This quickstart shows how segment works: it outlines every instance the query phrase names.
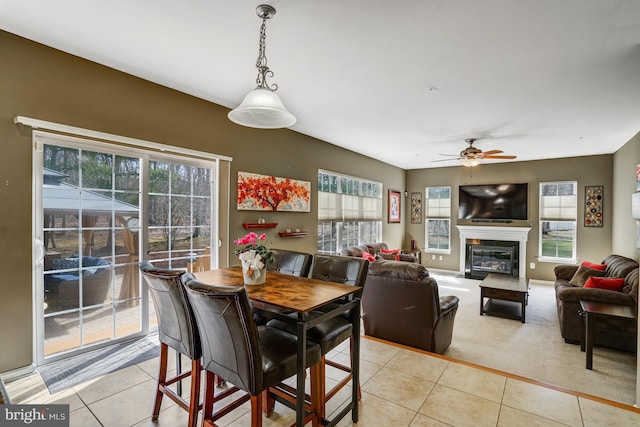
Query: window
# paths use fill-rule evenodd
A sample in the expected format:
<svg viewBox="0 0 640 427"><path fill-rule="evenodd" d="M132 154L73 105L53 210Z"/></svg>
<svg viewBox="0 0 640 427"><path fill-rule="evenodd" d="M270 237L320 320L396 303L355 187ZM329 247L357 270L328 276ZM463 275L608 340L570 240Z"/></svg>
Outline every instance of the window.
<svg viewBox="0 0 640 427"><path fill-rule="evenodd" d="M344 248L369 242L376 242L381 240L382 219L382 184L380 183L320 170L318 174L318 253L337 253Z"/></svg>
<svg viewBox="0 0 640 427"><path fill-rule="evenodd" d="M450 234L451 200L451 187L427 187L425 191L425 210L426 216L425 221L426 225L425 230L426 251L431 252L443 252L450 253Z"/></svg>
<svg viewBox="0 0 640 427"><path fill-rule="evenodd" d="M539 254L541 258L552 260L576 260L576 230L577 208L577 182L540 182L540 212L539 216L540 220Z"/></svg>

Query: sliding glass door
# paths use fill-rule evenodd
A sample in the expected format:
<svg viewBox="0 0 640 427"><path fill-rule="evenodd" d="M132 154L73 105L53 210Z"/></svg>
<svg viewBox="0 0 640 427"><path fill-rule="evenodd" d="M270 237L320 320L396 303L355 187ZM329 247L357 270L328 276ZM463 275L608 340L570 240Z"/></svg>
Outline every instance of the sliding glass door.
<svg viewBox="0 0 640 427"><path fill-rule="evenodd" d="M190 269L197 263L211 267L213 234L212 229L214 162L183 158L75 138L34 132L34 236L37 246L34 279L34 305L36 309L37 364L41 364L106 344L143 335L154 329L155 316L138 269L140 260L153 260L156 266Z"/></svg>

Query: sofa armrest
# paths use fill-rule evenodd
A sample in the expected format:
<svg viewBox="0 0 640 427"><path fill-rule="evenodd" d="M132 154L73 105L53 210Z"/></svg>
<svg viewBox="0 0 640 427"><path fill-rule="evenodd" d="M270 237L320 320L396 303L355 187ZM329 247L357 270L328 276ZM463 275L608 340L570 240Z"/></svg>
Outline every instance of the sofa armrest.
<svg viewBox="0 0 640 427"><path fill-rule="evenodd" d="M579 302L580 300L606 303L630 306L634 306L635 302L632 297L623 293L604 289L575 287L568 287L557 291L557 298L564 302Z"/></svg>
<svg viewBox="0 0 640 427"><path fill-rule="evenodd" d="M554 267L554 272L556 279L561 279L570 280L578 269L578 265L561 264L563 265L558 265Z"/></svg>
<svg viewBox="0 0 640 427"><path fill-rule="evenodd" d="M411 254L399 254L399 259L400 261L417 263L418 261L417 257Z"/></svg>
<svg viewBox="0 0 640 427"><path fill-rule="evenodd" d="M439 297L440 311L441 315L444 315L457 307L459 303L459 298L456 296L451 295L447 296Z"/></svg>

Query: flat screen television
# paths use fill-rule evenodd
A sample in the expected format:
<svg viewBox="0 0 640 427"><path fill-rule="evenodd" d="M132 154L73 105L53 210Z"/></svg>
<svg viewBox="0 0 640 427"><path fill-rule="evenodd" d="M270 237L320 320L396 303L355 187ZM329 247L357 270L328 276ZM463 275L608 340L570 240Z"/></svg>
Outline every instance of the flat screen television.
<svg viewBox="0 0 640 427"><path fill-rule="evenodd" d="M459 199L458 218L471 220L475 222L483 222L498 221L507 222L515 220L528 220L528 183L520 183L518 184L495 184L473 185L463 185L459 186Z"/></svg>

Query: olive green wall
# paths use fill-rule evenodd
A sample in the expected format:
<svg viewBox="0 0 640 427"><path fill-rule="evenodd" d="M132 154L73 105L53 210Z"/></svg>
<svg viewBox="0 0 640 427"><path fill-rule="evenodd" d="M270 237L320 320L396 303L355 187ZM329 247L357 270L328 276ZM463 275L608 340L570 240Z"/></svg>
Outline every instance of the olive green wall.
<svg viewBox="0 0 640 427"><path fill-rule="evenodd" d="M528 226L532 227L528 235L526 267L528 279L553 280L553 268L556 264L538 261L538 201L540 181L565 181L577 180L579 200L577 236L578 247L577 252L578 259L599 261L611 252L611 241L612 225L615 220L612 213L614 194L612 177L613 155L594 156L547 160L493 164L484 164L474 168L452 167L407 171L407 192L424 192L426 186L451 186L452 198L451 255L443 255L443 261L439 260L439 253L433 261L429 253L422 255L423 263L429 267L450 270L459 270L460 249L459 234L455 224L471 225L470 220L457 220L458 186L468 184L529 183L529 221L515 221L508 224L494 226ZM604 226L600 228L583 226L584 213L581 207L584 194L584 187L590 185L604 185ZM406 240L415 239L418 247L424 248L424 224L410 224L410 217L407 217L406 230ZM531 262L536 263L536 268L532 270L528 267Z"/></svg>
<svg viewBox="0 0 640 427"><path fill-rule="evenodd" d="M317 172L319 168L383 182L388 187L404 191L404 170L289 130L255 130L233 124L227 118L228 109L0 31L0 95L0 140L3 145L3 153L0 157L0 237L0 268L4 273L0 285L0 344L0 372L26 366L32 363L32 181L31 135L13 124L13 118L18 115L232 157L229 171L221 169L221 265L237 262L236 257L228 255L235 249L230 241L245 234L242 222L256 222L259 216L280 225L267 233L272 247L289 248L312 252L316 251L317 208L316 204ZM305 180L312 183L311 213L261 213L237 211L235 207L235 188L238 170ZM403 224L386 224L386 213L383 234L391 246L401 246L404 233ZM298 228L310 232L305 238L282 239L277 236L277 229Z"/></svg>
<svg viewBox="0 0 640 427"><path fill-rule="evenodd" d="M636 184L636 168L640 163L640 133L639 133L614 154L613 163L614 167L613 174L613 183L615 190L613 210L615 214L613 226L612 239L613 252L633 258L639 259L640 255L640 250L636 246L637 227L640 227L640 221L637 226L635 220L631 216L631 194L637 191Z"/></svg>

